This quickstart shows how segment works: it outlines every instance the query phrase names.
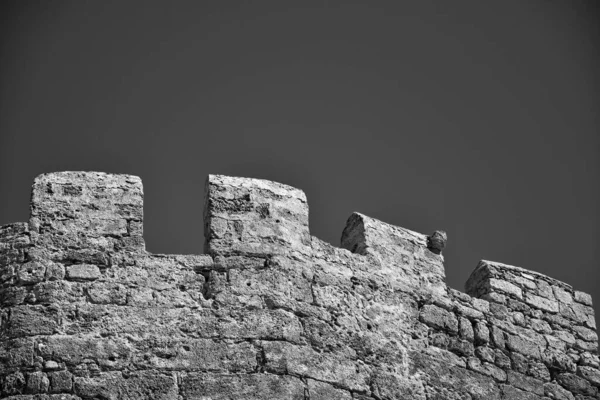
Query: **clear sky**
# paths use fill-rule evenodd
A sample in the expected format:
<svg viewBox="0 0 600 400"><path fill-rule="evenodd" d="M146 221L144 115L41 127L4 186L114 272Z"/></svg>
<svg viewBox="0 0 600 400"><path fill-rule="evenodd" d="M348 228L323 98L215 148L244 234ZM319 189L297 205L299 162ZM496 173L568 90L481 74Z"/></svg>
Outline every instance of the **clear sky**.
<svg viewBox="0 0 600 400"><path fill-rule="evenodd" d="M526 267L572 284L577 289L590 292L599 305L600 175L600 29L597 2L532 0L472 1L254 1L3 1L0 20L0 224L27 220L31 182L40 173L63 170L93 170L140 175L145 185L145 234L148 251L159 253L201 253L203 245L202 215L204 180L209 173L270 179L298 187L308 193L312 234L337 245L347 217L355 211L420 232L447 231L446 272L450 286L461 289L480 258Z"/></svg>

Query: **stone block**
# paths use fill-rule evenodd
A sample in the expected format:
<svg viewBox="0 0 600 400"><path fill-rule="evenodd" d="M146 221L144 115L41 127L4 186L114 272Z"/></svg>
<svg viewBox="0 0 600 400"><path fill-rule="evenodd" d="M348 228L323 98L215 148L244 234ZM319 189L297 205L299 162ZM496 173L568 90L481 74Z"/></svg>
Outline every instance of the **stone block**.
<svg viewBox="0 0 600 400"><path fill-rule="evenodd" d="M488 326L483 322L479 321L475 323L474 335L475 341L476 344L480 345L489 343L490 339L490 332Z"/></svg>
<svg viewBox="0 0 600 400"><path fill-rule="evenodd" d="M46 270L46 266L39 262L28 262L21 265L17 268L17 274L18 284L25 285L32 285L39 282L43 281L45 276Z"/></svg>
<svg viewBox="0 0 600 400"><path fill-rule="evenodd" d="M560 287L554 286L553 289L554 295L557 300L563 303L567 304L571 304L573 301L573 295L568 291Z"/></svg>
<svg viewBox="0 0 600 400"><path fill-rule="evenodd" d="M437 329L446 330L450 332L457 333L458 331L458 320L454 314L434 305L426 305L422 307L419 317L421 321L430 326Z"/></svg>
<svg viewBox="0 0 600 400"><path fill-rule="evenodd" d="M597 388L591 385L589 381L583 378L571 373L561 373L556 376L556 381L562 386L574 394L580 394L590 396L595 396L598 392Z"/></svg>
<svg viewBox="0 0 600 400"><path fill-rule="evenodd" d="M305 386L300 378L287 375L275 375L267 373L241 374L193 373L183 375L179 390L184 399L196 399L227 400L234 399L257 400L269 399L276 400L305 400Z"/></svg>
<svg viewBox="0 0 600 400"><path fill-rule="evenodd" d="M279 374L286 373L293 375L315 379L332 384L343 389L361 392L368 391L370 375L368 367L355 362L340 354L328 353L318 353L309 347L303 346L298 346L283 342L262 342L266 371Z"/></svg>
<svg viewBox="0 0 600 400"><path fill-rule="evenodd" d="M74 377L74 383L73 390L75 394L85 399L142 399L165 400L177 399L178 393L177 383L173 376L152 371L137 371L124 377L121 372L102 372L92 377Z"/></svg>
<svg viewBox="0 0 600 400"><path fill-rule="evenodd" d="M501 385L502 395L502 400L546 400L533 393L524 391L516 388L509 385Z"/></svg>
<svg viewBox="0 0 600 400"><path fill-rule="evenodd" d="M578 375L589 381L592 385L596 386L600 386L600 372L598 368L591 367L587 366L578 366L577 371L577 375Z"/></svg>
<svg viewBox="0 0 600 400"><path fill-rule="evenodd" d="M507 346L511 351L515 351L519 353L536 359L540 359L541 357L539 344L533 342L523 337L515 335L509 335L507 339Z"/></svg>
<svg viewBox="0 0 600 400"><path fill-rule="evenodd" d="M561 400L576 400L573 394L561 386L553 382L549 382L544 384L544 394L548 397L552 399Z"/></svg>
<svg viewBox="0 0 600 400"><path fill-rule="evenodd" d="M286 253L292 249L301 250L310 245L310 235L308 225L308 206L305 195L301 190L285 185L269 181L247 178L237 178L218 175L209 175L206 185L205 216L205 225L206 251L213 256L243 254L261 256Z"/></svg>
<svg viewBox="0 0 600 400"><path fill-rule="evenodd" d="M50 383L50 391L54 393L69 392L72 390L73 384L73 378L72 374L68 371L57 371L53 372L49 372L48 376Z"/></svg>
<svg viewBox="0 0 600 400"><path fill-rule="evenodd" d="M506 372L502 369L488 362L482 362L477 358L472 357L468 359L467 364L469 368L475 371L493 378L498 382L502 382L506 381L507 377Z"/></svg>
<svg viewBox="0 0 600 400"><path fill-rule="evenodd" d="M101 277L101 272L97 265L79 264L77 265L71 265L66 267L66 278L70 280L83 280L81 281L90 280L95 280Z"/></svg>
<svg viewBox="0 0 600 400"><path fill-rule="evenodd" d="M489 289L493 291L499 291L508 294L512 295L518 298L522 298L523 296L522 289L510 282L498 279L492 278L488 280L489 284Z"/></svg>
<svg viewBox="0 0 600 400"><path fill-rule="evenodd" d="M462 316L459 320L459 333L461 337L469 341L473 341L474 339L474 334L473 327L471 321L463 317Z"/></svg>
<svg viewBox="0 0 600 400"><path fill-rule="evenodd" d="M27 382L26 389L28 393L47 393L49 386L49 380L46 374L40 371L38 371L27 374Z"/></svg>
<svg viewBox="0 0 600 400"><path fill-rule="evenodd" d="M559 305L557 301L552 300L542 297L531 294L527 294L525 301L528 304L541 310L548 312L557 313L559 310Z"/></svg>
<svg viewBox="0 0 600 400"><path fill-rule="evenodd" d="M23 305L23 306L12 307L10 316L5 326L4 334L8 337L17 337L43 335L49 335L55 332L58 327L57 319L58 319L56 311L38 306L33 306Z"/></svg>
<svg viewBox="0 0 600 400"><path fill-rule="evenodd" d="M319 381L311 379L307 379L307 390L311 400L349 400L353 399L352 394L348 391L339 389L329 384Z"/></svg>
<svg viewBox="0 0 600 400"><path fill-rule="evenodd" d="M575 291L574 293L574 297L575 301L588 306L592 306L592 296L584 292L579 291Z"/></svg>
<svg viewBox="0 0 600 400"><path fill-rule="evenodd" d="M508 383L514 387L521 389L527 392L534 393L538 395L543 396L544 395L543 382L537 379L521 374L509 371L507 375L508 379Z"/></svg>

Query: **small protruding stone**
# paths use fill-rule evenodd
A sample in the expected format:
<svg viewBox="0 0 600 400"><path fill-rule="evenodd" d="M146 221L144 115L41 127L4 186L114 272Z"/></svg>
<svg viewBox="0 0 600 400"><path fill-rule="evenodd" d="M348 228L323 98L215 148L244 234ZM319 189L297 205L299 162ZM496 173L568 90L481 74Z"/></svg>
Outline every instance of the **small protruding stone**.
<svg viewBox="0 0 600 400"><path fill-rule="evenodd" d="M55 361L49 360L44 363L44 369L49 370L55 370L59 369L59 364Z"/></svg>
<svg viewBox="0 0 600 400"><path fill-rule="evenodd" d="M97 279L102 275L99 269L96 265L82 264L72 265L66 268L66 275L68 279L77 280L93 280Z"/></svg>
<svg viewBox="0 0 600 400"><path fill-rule="evenodd" d="M445 248L447 240L447 235L445 231L435 231L432 235L428 237L428 242L427 247L428 245L429 250L436 254L441 254L442 250Z"/></svg>

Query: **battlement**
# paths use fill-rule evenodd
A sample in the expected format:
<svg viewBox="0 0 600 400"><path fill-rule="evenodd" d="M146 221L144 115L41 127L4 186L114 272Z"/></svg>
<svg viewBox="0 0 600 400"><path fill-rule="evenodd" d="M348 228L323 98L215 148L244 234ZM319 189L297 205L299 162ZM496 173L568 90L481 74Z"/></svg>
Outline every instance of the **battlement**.
<svg viewBox="0 0 600 400"><path fill-rule="evenodd" d="M301 248L310 245L310 236L308 222L308 206L305 194L300 190L286 185L257 179L239 178L216 175L209 175L206 184L206 192L204 216L205 220L205 249L208 254L215 255L250 254L260 256L279 254L293 248Z"/></svg>
<svg viewBox="0 0 600 400"><path fill-rule="evenodd" d="M495 262L481 261L466 283L466 293L446 287L443 252L447 237L441 230L425 236L354 212L342 232L340 249L310 236L307 198L300 189L265 180L208 175L204 214L206 255L156 255L145 251L143 235L143 186L139 177L91 172L60 172L38 176L33 183L30 222L0 226L0 398L19 399L264 399L489 399L578 400L599 399L600 375L597 336L591 297L564 283L535 272Z"/></svg>
<svg viewBox="0 0 600 400"><path fill-rule="evenodd" d="M58 172L38 176L34 181L32 189L29 224L35 241L51 251L62 252L68 249L87 251L96 250L109 251L117 251L121 249L136 250L144 250L143 229L143 187L140 177L128 175L109 174L96 172Z"/></svg>
<svg viewBox="0 0 600 400"><path fill-rule="evenodd" d="M591 297L587 294L573 289L570 285L539 273L521 268L500 263L482 260L471 275L466 284L466 292L475 297L484 298L492 302L508 305L510 309L517 310L524 307L532 307L544 313L555 315L570 320L570 324L582 324L595 329Z"/></svg>

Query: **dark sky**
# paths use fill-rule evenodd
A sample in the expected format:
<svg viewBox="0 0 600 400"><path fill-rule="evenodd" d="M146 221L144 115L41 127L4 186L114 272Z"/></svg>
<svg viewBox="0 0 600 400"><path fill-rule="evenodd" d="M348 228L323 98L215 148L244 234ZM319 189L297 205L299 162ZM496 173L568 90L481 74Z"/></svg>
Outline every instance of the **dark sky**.
<svg viewBox="0 0 600 400"><path fill-rule="evenodd" d="M203 241L202 215L204 180L209 173L270 179L304 189L310 202L311 233L337 246L346 218L355 211L426 234L438 229L447 230L446 269L449 285L460 289L480 259L490 259L542 272L590 293L599 304L600 176L600 28L595 2L534 0L472 1L248 2L214 1L3 1L0 24L0 224L27 220L31 182L40 173L63 170L93 170L141 175L145 186L145 234L148 251L159 253L202 253Z"/></svg>

